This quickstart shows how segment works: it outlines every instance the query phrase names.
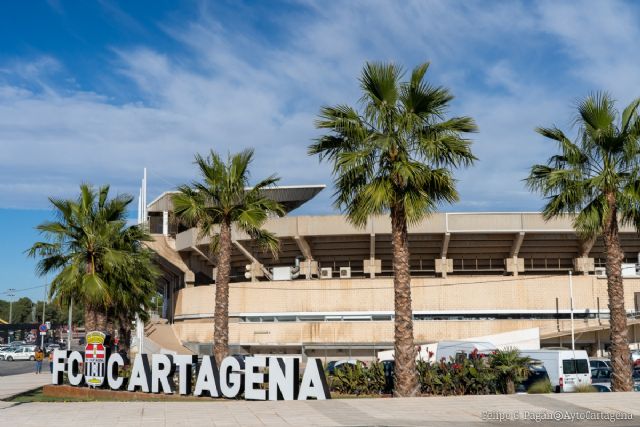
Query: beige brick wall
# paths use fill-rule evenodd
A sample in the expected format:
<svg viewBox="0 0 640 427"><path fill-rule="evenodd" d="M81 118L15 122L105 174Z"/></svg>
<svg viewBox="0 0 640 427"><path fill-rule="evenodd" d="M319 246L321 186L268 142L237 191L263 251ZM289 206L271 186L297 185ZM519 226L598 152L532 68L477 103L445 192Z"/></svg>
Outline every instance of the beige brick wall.
<svg viewBox="0 0 640 427"><path fill-rule="evenodd" d="M235 344L246 344L279 345L309 343L389 343L393 341L393 321L378 321L374 322L302 322L280 323L230 323L230 343ZM542 334L557 331L557 324L555 320L484 320L482 321L414 321L415 342L419 343L466 338L535 327L540 327ZM213 321L208 322L176 322L173 327L181 341L194 342L213 342ZM594 320L576 320L576 327L593 326L598 322ZM569 321L562 320L560 325L562 330L569 330Z"/></svg>
<svg viewBox="0 0 640 427"><path fill-rule="evenodd" d="M413 310L445 310L538 309L555 310L555 297L559 298L560 308L569 309L568 276L526 276L517 278L497 276L455 277L445 278L416 278L412 280ZM246 283L232 284L230 292L230 313L306 312L369 311L393 311L392 279L378 278L373 280L365 279ZM372 342L393 342L393 321L377 321L372 322L305 322L251 323L231 322L230 327L230 342L237 344L276 344ZM414 327L416 343L479 336L539 326L542 334L555 332L558 328L557 320L524 320L416 321ZM576 309L596 311L599 296L601 309L607 309L606 280L590 276L578 276L573 278ZM178 293L176 315L209 315L213 312L215 287L206 286L183 289ZM213 323L211 318L194 320L177 321L173 326L180 340L192 342L211 342L213 338ZM634 308L634 292L640 292L640 279L625 280L626 308ZM596 325L597 321L577 319L576 328ZM568 320L561 320L560 329L566 332L570 328Z"/></svg>
<svg viewBox="0 0 640 427"><path fill-rule="evenodd" d="M447 278L412 278L413 309L417 311L426 310L545 309L554 311L557 297L561 309L569 309L568 276L455 276ZM392 278L377 278L376 279L324 280L281 282L236 283L230 286L230 313L236 313L358 311L393 311ZM573 276L575 308L596 311L599 296L601 309L607 309L606 280L590 276ZM213 313L215 293L214 285L182 289L177 296L176 315L196 315ZM640 292L640 279L625 279L626 308L634 309L634 292Z"/></svg>

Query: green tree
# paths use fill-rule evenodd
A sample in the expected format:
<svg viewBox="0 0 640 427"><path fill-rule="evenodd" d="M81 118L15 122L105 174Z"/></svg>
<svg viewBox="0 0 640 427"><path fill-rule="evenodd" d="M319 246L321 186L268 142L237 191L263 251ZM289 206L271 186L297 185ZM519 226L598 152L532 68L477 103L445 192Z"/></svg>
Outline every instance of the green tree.
<svg viewBox="0 0 640 427"><path fill-rule="evenodd" d="M513 348L511 349L499 350L491 354L489 360L490 367L495 371L499 387L501 388L503 393L508 394L514 394L516 384L525 380L529 374L528 366L530 362L530 358L521 356L518 349Z"/></svg>
<svg viewBox="0 0 640 427"><path fill-rule="evenodd" d="M429 63L415 67L408 81L401 81L403 70L394 64L366 63L360 79L362 111L343 105L322 108L315 126L329 132L310 146L309 153L332 162L336 188L335 205L346 212L348 220L356 226L364 227L371 215L389 214L391 219L394 275L396 394L400 396L413 396L418 390L413 333L407 225L419 222L435 210L441 202L453 202L459 199L451 169L472 164L475 159L470 148L471 142L460 135L476 131L476 125L470 117L445 118L448 106L453 97L447 88L430 86L424 79Z"/></svg>
<svg viewBox="0 0 640 427"><path fill-rule="evenodd" d="M246 150L237 154L229 155L226 164L214 150L205 158L198 154L195 157L195 163L198 167L203 181L178 187L179 192L173 197L174 211L179 220L190 226L195 226L199 228L200 237L211 237L210 251L216 255L217 261L214 331L214 354L219 364L228 353L228 314L232 243L231 236L233 226L246 233L262 247L269 250L276 256L279 248L279 243L275 235L261 228L271 214L284 215L284 208L278 203L263 196L263 190L277 183L279 179L273 175L261 181L252 188L248 188L249 180L249 166L253 158L253 150Z"/></svg>
<svg viewBox="0 0 640 427"><path fill-rule="evenodd" d="M127 227L126 210L133 198L125 194L109 199L109 186L102 186L96 190L89 185L81 185L79 197L75 200L50 199L58 219L40 224L37 228L45 237L45 241L37 242L27 251L30 256L40 258L37 265L37 271L40 275L55 274L50 287L50 295L57 304L66 305L71 301L84 307L84 323L87 330L106 330L116 314L120 314L130 319L137 313L144 315L148 307L148 299L140 296L148 291L150 278L155 274L155 268L152 264L150 252L142 246L142 242L151 238L147 233L136 226ZM124 304L130 299L135 302Z"/></svg>
<svg viewBox="0 0 640 427"><path fill-rule="evenodd" d="M585 98L577 105L578 113L575 122L578 127L577 140L573 143L558 127L536 128L537 132L558 144L559 153L549 158L547 164L534 165L527 180L528 187L548 198L543 213L545 219L566 215L573 215L573 225L579 235L585 238L603 236L606 253L606 265L610 318L610 331L612 370L612 391L631 391L632 387L627 319L624 303L624 289L621 271L621 264L624 257L619 236L619 224L629 224L640 230L640 118L637 111L640 104L640 99L635 100L624 109L621 115L616 109L614 101L608 93L596 93Z"/></svg>

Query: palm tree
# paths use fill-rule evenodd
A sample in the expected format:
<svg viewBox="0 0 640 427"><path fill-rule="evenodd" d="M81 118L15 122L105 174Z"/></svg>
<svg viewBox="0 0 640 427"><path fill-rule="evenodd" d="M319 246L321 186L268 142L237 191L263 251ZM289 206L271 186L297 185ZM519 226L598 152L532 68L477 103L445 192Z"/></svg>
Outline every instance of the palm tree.
<svg viewBox="0 0 640 427"><path fill-rule="evenodd" d="M105 330L116 315L132 318L136 311L144 311L148 306L139 306L145 301L139 294L147 291L157 273L151 262L150 252L141 246L141 242L150 239L147 233L136 226L127 227L126 210L133 198L127 194L108 199L109 186L103 186L96 190L89 185L81 185L79 197L75 200L49 199L56 212L57 220L42 223L36 228L46 237L45 241L37 242L27 251L29 256L40 258L36 267L39 275L56 274L51 283L50 296L60 303L68 304L72 301L84 305L84 321L86 330ZM120 303L135 296L138 304L134 309Z"/></svg>
<svg viewBox="0 0 640 427"><path fill-rule="evenodd" d="M515 394L516 390L515 388L516 384L521 382L528 378L529 372L528 366L531 361L530 357L522 356L517 348L509 348L502 350L498 350L492 353L489 358L490 367L496 372L498 384L504 394Z"/></svg>
<svg viewBox="0 0 640 427"><path fill-rule="evenodd" d="M603 236L606 253L606 266L610 316L610 352L613 371L611 388L615 391L630 391L632 387L627 321L627 316L624 305L624 290L621 272L621 263L624 257L619 238L619 224L630 224L640 230L640 118L637 111L640 104L640 99L633 101L620 115L615 108L615 102L608 93L595 93L578 102L578 113L575 122L578 127L578 136L575 144L557 127L535 129L538 133L556 142L559 147L559 153L551 157L546 165L534 165L527 180L528 187L548 198L543 213L545 219L569 214L574 215L573 224L579 237L592 238L599 235Z"/></svg>
<svg viewBox="0 0 640 427"><path fill-rule="evenodd" d="M216 287L214 321L214 354L219 364L228 354L228 314L232 243L232 226L248 234L260 246L271 251L275 257L279 248L279 242L275 235L261 228L270 215L284 215L284 209L280 204L265 197L262 191L278 182L279 178L273 175L261 181L252 188L248 188L249 178L249 166L253 158L253 150L246 150L237 154L229 155L226 164L214 150L205 158L196 153L195 162L199 168L203 181L178 187L179 192L173 197L174 209L177 219L189 225L198 227L201 238L212 235L210 250L217 258Z"/></svg>
<svg viewBox="0 0 640 427"><path fill-rule="evenodd" d="M409 80L402 82L403 70L394 64L366 63L360 79L362 112L345 105L322 108L315 127L330 131L310 146L308 153L332 161L336 187L335 205L346 212L348 220L356 226L364 227L371 215L390 214L392 228L395 322L396 395L411 396L418 390L413 333L407 225L419 222L435 210L441 202L455 202L458 197L451 168L470 165L475 159L470 149L470 142L460 134L477 131L473 119L466 117L445 118L447 108L453 97L446 88L431 86L423 80L429 64L425 63L413 69Z"/></svg>

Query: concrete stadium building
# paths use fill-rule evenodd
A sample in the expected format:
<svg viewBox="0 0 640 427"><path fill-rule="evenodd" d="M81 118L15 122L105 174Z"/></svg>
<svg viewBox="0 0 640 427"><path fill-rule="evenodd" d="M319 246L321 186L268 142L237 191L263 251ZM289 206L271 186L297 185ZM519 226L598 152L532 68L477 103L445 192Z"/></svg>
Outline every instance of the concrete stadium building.
<svg viewBox="0 0 640 427"><path fill-rule="evenodd" d="M602 354L608 344L608 304L604 247L601 240L583 241L576 236L569 217L545 222L539 213L438 213L409 228L415 343L426 343L488 335L530 328L539 328L542 346L570 346L570 314L569 271L573 273L574 310L577 348L587 349L592 355ZM247 235L233 230L232 281L230 288L230 341L232 352L261 354L281 353L334 358L354 357L371 358L377 351L393 347L393 296L391 231L389 217L373 217L363 229L353 227L343 216L287 216L269 219L265 227L280 237L281 249L277 259L257 248ZM155 323L146 331L152 345L179 352L184 347L200 354L212 353L215 261L209 252L209 238L200 236L198 229L180 227L173 218L170 191L148 204L147 220L155 241L150 243L163 274L157 286L166 298L161 317L167 321ZM640 241L634 229L622 227L621 240L625 253L624 280L631 341L636 348L640 339L637 316L640 311L640 275L637 271ZM282 203L289 213L315 196L325 186L294 186L269 189L268 196Z"/></svg>

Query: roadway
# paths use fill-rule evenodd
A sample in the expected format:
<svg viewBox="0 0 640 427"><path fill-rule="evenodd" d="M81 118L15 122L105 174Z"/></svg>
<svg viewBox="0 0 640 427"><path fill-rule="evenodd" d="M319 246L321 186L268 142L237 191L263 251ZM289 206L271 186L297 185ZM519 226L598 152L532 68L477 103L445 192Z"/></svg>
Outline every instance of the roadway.
<svg viewBox="0 0 640 427"><path fill-rule="evenodd" d="M2 360L0 363L0 377L5 376L15 375L27 373L31 373L35 372L35 361L6 361ZM47 363L43 363L43 374L44 372L48 373L49 371L48 361L44 361Z"/></svg>

